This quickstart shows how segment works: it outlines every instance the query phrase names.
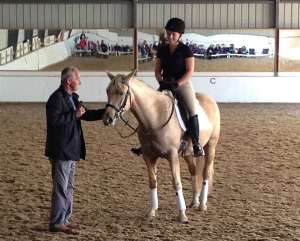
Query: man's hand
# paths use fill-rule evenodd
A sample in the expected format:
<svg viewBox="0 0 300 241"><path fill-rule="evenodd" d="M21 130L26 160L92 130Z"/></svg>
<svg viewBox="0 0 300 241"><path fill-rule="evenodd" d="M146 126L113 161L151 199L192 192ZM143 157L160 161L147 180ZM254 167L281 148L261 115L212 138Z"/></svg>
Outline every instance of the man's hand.
<svg viewBox="0 0 300 241"><path fill-rule="evenodd" d="M76 118L78 119L86 112L84 107L80 106L76 111Z"/></svg>

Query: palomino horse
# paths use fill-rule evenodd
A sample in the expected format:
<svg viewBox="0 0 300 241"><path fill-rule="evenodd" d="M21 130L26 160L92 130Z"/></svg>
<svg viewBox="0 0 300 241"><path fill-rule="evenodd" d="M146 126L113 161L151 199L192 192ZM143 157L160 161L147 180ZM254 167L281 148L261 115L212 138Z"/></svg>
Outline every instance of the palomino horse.
<svg viewBox="0 0 300 241"><path fill-rule="evenodd" d="M137 133L141 144L144 159L148 169L150 193L150 210L148 214L149 218L155 217L158 208L157 185L157 159L160 157L168 160L171 168L173 183L176 192L177 202L179 210L179 220L184 223L188 220L185 213L186 207L182 190L182 186L180 174L179 151L181 146L181 140L184 134L174 110L174 101L167 92L159 92L150 87L143 82L134 78L135 70L126 76L119 74L115 76L107 71L107 73L111 81L107 89L108 102L103 120L105 125L114 125L115 121L126 111L130 109L133 114L138 121L139 125ZM199 157L196 161L193 156L191 140L185 150L184 158L188 164L189 170L192 176L192 185L193 195L192 206L201 208L207 210L208 183L212 183L213 167L216 146L219 138L220 128L220 114L216 102L209 97L202 94L197 94L197 98L207 116L207 122L209 122L209 128L201 129L201 121L200 124L200 141L204 148L206 154L204 162Z"/></svg>

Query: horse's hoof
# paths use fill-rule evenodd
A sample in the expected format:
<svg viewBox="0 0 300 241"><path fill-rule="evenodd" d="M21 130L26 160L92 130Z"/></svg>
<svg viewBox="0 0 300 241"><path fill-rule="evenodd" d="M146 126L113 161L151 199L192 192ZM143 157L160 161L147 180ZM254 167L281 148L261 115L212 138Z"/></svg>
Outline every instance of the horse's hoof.
<svg viewBox="0 0 300 241"><path fill-rule="evenodd" d="M179 222L184 224L188 223L188 219L185 213L185 211L180 211L179 214Z"/></svg>
<svg viewBox="0 0 300 241"><path fill-rule="evenodd" d="M199 201L198 203L196 203L192 202L189 206L189 208L195 209L199 209L200 205Z"/></svg>
<svg viewBox="0 0 300 241"><path fill-rule="evenodd" d="M147 217L148 217L149 220L153 220L155 218L156 214L156 210L155 209L151 209L148 213Z"/></svg>
<svg viewBox="0 0 300 241"><path fill-rule="evenodd" d="M205 212L207 211L207 205L205 204L201 204L201 205L200 209Z"/></svg>

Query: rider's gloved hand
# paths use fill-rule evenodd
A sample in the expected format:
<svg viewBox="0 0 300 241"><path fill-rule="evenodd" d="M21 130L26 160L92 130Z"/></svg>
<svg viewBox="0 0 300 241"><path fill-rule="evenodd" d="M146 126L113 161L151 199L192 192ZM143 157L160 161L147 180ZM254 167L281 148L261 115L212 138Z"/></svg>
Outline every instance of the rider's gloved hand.
<svg viewBox="0 0 300 241"><path fill-rule="evenodd" d="M174 93L178 87L178 83L176 82L164 81L160 81L159 83L160 87L159 85L159 91L168 90L169 90Z"/></svg>

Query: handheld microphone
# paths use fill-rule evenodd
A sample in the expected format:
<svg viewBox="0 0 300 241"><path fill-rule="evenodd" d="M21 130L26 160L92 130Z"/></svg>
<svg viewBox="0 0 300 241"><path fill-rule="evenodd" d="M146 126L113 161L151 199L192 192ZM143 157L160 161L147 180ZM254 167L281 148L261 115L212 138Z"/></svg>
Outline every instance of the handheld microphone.
<svg viewBox="0 0 300 241"><path fill-rule="evenodd" d="M83 101L79 101L80 107L81 105L84 109L88 109L84 106Z"/></svg>

